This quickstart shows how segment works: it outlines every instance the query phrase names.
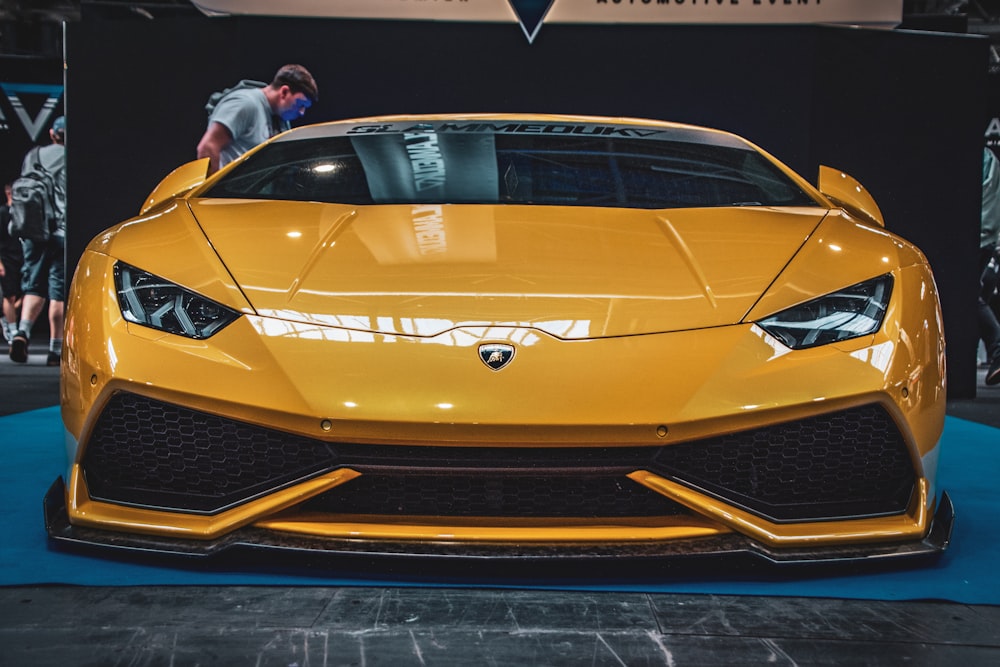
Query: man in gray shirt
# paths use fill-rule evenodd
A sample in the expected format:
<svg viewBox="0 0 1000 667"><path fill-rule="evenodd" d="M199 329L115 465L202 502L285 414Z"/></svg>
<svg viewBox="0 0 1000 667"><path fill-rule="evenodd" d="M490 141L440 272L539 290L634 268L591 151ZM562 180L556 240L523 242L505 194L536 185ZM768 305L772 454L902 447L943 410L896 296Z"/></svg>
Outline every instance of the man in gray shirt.
<svg viewBox="0 0 1000 667"><path fill-rule="evenodd" d="M276 134L289 128L290 122L304 115L305 111L318 100L318 88L311 74L302 65L288 64L279 69L270 84L246 80L224 92L214 105L210 100L210 114L207 129L197 146L197 158L209 157L210 161L209 173L213 173L252 148Z"/></svg>
<svg viewBox="0 0 1000 667"><path fill-rule="evenodd" d="M11 339L8 353L11 360L18 363L28 362L28 347L34 323L42 315L47 299L50 338L47 365L56 366L60 364L64 322L65 284L66 188L66 118L59 115L49 132L51 144L30 151L23 161L22 174L31 172L35 161L52 176L54 190L52 194L56 220L56 225L47 240L21 239L23 255L22 280L23 301L19 324Z"/></svg>

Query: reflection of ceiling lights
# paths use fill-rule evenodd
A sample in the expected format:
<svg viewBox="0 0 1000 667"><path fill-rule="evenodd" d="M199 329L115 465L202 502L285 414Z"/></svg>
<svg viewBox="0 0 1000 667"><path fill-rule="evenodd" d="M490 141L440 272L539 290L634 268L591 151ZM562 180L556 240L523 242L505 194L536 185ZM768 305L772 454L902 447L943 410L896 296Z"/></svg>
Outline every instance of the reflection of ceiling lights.
<svg viewBox="0 0 1000 667"><path fill-rule="evenodd" d="M312 171L319 174L324 174L333 172L337 169L337 165L330 163L322 163L312 167Z"/></svg>
<svg viewBox="0 0 1000 667"><path fill-rule="evenodd" d="M133 18L152 19L164 16L188 15L195 16L203 15L187 0L32 0L28 2L9 0L0 0L0 20L27 23L57 23L78 21L87 16L97 16L109 18Z"/></svg>
<svg viewBox="0 0 1000 667"><path fill-rule="evenodd" d="M5 0L0 0L0 20L9 21L9 20L25 22L54 22L59 23L65 20L78 20L80 16L80 2L71 0L35 0L31 2L9 2Z"/></svg>

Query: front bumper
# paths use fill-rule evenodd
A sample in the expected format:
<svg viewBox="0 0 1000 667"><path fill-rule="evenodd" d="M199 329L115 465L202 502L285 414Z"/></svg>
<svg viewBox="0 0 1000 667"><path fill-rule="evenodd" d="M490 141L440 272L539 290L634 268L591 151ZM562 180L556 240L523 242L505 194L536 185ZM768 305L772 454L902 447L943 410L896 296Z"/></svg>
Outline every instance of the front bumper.
<svg viewBox="0 0 1000 667"><path fill-rule="evenodd" d="M740 558L777 565L828 564L925 559L939 556L949 545L954 519L954 509L948 493L942 493L929 531L923 539L910 542L774 549L738 533L654 542L606 543L479 544L448 542L373 540L317 537L282 533L248 526L211 540L192 540L127 533L71 525L68 518L64 482L60 477L51 486L44 500L45 523L49 538L57 545L179 557L212 558L259 551L278 560L284 556L381 557L396 559L441 559L473 561L563 562L567 561L596 562L635 560L653 563L726 558Z"/></svg>

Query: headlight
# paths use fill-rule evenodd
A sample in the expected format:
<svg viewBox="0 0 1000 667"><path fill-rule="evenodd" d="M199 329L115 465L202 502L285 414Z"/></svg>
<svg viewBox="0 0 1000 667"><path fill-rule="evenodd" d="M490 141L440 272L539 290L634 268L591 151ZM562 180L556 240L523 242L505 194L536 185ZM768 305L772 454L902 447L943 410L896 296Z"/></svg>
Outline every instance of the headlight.
<svg viewBox="0 0 1000 667"><path fill-rule="evenodd" d="M857 284L780 312L757 322L759 326L790 348L800 349L833 343L874 333L881 327L889 301L893 284L892 275L886 275Z"/></svg>
<svg viewBox="0 0 1000 667"><path fill-rule="evenodd" d="M163 331L196 339L204 339L213 335L239 317L238 312L154 275L118 261L114 267L114 275L120 309L124 318L129 321Z"/></svg>

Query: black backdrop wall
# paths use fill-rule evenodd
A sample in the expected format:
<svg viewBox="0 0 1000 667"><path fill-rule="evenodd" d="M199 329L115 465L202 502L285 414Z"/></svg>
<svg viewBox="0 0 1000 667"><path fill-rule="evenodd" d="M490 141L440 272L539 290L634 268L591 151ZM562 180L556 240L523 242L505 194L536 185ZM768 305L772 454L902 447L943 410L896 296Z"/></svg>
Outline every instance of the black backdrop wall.
<svg viewBox="0 0 1000 667"><path fill-rule="evenodd" d="M963 35L809 26L631 26L546 25L530 45L515 24L199 17L138 22L89 20L70 25L67 36L67 99L70 220L67 252L71 271L90 238L105 227L135 214L147 194L168 171L194 157L195 146L205 127L204 103L210 93L246 77L266 80L285 62L298 62L310 68L320 86L320 102L309 111L308 122L380 114L431 112L556 112L647 117L700 124L733 131L751 140L813 179L821 163L845 170L867 186L881 206L889 229L917 243L930 258L942 296L948 347L950 397L975 396L976 296L981 159L986 115L988 41Z"/></svg>

